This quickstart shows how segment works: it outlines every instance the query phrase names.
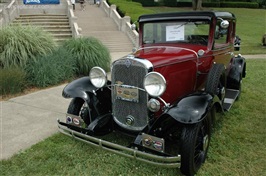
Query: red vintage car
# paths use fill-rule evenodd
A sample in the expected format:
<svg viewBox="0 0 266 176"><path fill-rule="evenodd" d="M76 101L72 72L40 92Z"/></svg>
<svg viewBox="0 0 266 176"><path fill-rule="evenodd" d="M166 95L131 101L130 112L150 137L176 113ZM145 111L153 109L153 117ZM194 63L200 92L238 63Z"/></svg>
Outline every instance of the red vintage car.
<svg viewBox="0 0 266 176"><path fill-rule="evenodd" d="M240 49L240 38L235 35L236 19L232 13L226 12L200 11L202 12L179 12L143 15L139 17L139 48L132 53L114 62L111 69L111 80L107 79L106 73L102 68L95 66L90 72L89 76L78 79L67 85L63 91L63 97L72 99L67 111L66 122L58 122L59 128L62 133L103 149L148 163L168 167L179 168L184 175L194 175L205 161L211 139L212 128L216 118L215 113L229 110L234 102L240 97L242 78L246 77L246 60L240 55L234 56L234 50ZM106 136L113 133L120 134L110 139L118 138L130 140L126 146L110 140Z"/></svg>

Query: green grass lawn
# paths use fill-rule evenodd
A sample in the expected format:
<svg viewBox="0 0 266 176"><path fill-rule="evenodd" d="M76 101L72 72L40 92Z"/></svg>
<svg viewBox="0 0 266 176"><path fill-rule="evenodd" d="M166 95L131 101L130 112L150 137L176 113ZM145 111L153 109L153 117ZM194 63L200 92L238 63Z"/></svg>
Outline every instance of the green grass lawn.
<svg viewBox="0 0 266 176"><path fill-rule="evenodd" d="M240 51L235 52L237 55L238 53L245 54L266 54L266 47L262 45L262 37L266 32L266 9L259 9L237 8L204 8L203 10L227 11L234 13L237 19L237 25L236 34L242 39ZM193 9L190 7L184 7L180 8L176 7L140 7L137 3L129 1L121 0L110 0L108 1L116 5L126 16L130 16L132 21L133 22L137 21L139 16L144 14L155 13L165 12L182 11L190 11Z"/></svg>
<svg viewBox="0 0 266 176"><path fill-rule="evenodd" d="M235 53L248 54L266 54L266 47L262 45L262 37L266 32L266 10L264 9L258 9L236 8L217 8L213 9L209 8L205 8L202 10L207 10L228 11L234 13L237 19L237 29L236 34L240 36L241 40L241 50ZM164 12L183 11L191 11L191 8L182 8L160 7L148 7L147 9L154 11L156 13Z"/></svg>
<svg viewBox="0 0 266 176"><path fill-rule="evenodd" d="M198 176L261 176L266 175L266 140L265 136L266 132L266 122L265 118L266 110L265 106L266 100L266 90L265 92L266 83L265 78L266 74L265 70L266 60L262 59L249 59L247 62L247 76L243 81L242 94L240 100L235 103L230 111L222 115L222 120L218 122L213 135L209 152L209 156L206 162L200 170ZM60 175L69 176L75 175L98 176L145 176L149 175L153 176L157 175L174 176L178 175L176 169L167 169L153 166L122 157L96 148L70 138L61 134L55 134L47 139L18 154L7 160L2 160L0 168L1 175L12 176Z"/></svg>
<svg viewBox="0 0 266 176"><path fill-rule="evenodd" d="M234 13L237 19L237 25L236 34L242 39L241 46L241 50L234 53L249 54L266 54L266 47L262 45L262 37L266 32L266 9L259 9L237 8L204 8L203 10L227 11ZM126 16L130 16L133 23L137 20L140 15L152 13L170 12L177 11L190 11L193 9L190 7L184 7L180 8L170 7L144 7L146 8L141 7L135 3L130 1L118 0L109 0L111 3L116 4L119 9L124 12Z"/></svg>

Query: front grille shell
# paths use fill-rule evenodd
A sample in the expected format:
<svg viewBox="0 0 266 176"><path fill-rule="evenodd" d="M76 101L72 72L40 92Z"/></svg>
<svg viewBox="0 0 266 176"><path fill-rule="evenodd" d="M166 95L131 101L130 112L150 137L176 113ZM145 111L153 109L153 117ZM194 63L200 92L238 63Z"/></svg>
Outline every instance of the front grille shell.
<svg viewBox="0 0 266 176"><path fill-rule="evenodd" d="M116 93L115 88L116 87L112 86L112 103L113 107L112 108L113 112L114 120L118 125L125 129L133 131L141 131L147 124L149 119L148 114L147 101L148 103L148 95L144 89L143 82L145 76L148 72L152 70L152 64L147 60L139 59L132 57L128 56L113 63L112 68L112 72L111 77L113 85L124 85L133 87L137 87L139 91L139 101L135 102L118 99ZM129 119L132 123L130 124L126 123Z"/></svg>

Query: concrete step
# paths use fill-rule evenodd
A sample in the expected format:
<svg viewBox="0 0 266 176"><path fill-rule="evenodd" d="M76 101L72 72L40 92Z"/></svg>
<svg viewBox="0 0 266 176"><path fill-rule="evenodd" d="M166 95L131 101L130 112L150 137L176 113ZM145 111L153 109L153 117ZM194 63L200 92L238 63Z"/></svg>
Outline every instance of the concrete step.
<svg viewBox="0 0 266 176"><path fill-rule="evenodd" d="M89 32L92 31L98 31L96 32L103 31L107 31L105 30L112 31L118 31L118 28L116 27L111 27L107 25L90 25L92 26L88 26L86 29L86 33L88 30Z"/></svg>
<svg viewBox="0 0 266 176"><path fill-rule="evenodd" d="M66 15L41 15L43 14L38 15L32 14L34 15L22 15L18 18L17 18L13 21L12 25L30 25L37 26L41 28L45 31L49 32L54 38L54 39L58 44L61 43L61 42L72 38L72 33L68 18Z"/></svg>
<svg viewBox="0 0 266 176"><path fill-rule="evenodd" d="M62 15L58 14L59 15L47 14L22 14L18 17L23 18L67 18L67 16L66 15Z"/></svg>
<svg viewBox="0 0 266 176"><path fill-rule="evenodd" d="M134 47L132 43L126 35L126 34L120 31L89 31L85 30L87 31L82 31L82 35L85 36L89 36L94 37L98 39L112 52L125 52L132 51L133 47Z"/></svg>
<svg viewBox="0 0 266 176"><path fill-rule="evenodd" d="M27 16L23 17L19 16L21 17L15 18L18 19L24 20L39 19L51 19L49 20L56 19L63 19L61 20L65 19L68 20L68 17L66 16L62 17L64 16L61 17L60 15L59 17L55 16L50 17L48 16L49 17L43 16L33 16L25 17Z"/></svg>
<svg viewBox="0 0 266 176"><path fill-rule="evenodd" d="M57 33L51 33L52 36L59 39L64 38L71 38L72 37L72 33L67 33L69 34L65 33L66 34L60 33L55 34Z"/></svg>
<svg viewBox="0 0 266 176"><path fill-rule="evenodd" d="M42 30L44 30L44 31L56 34L58 33L62 33L63 34L68 33L72 34L72 30L71 32L70 28L64 29L59 29L55 28L57 29L51 29L47 28Z"/></svg>
<svg viewBox="0 0 266 176"><path fill-rule="evenodd" d="M126 35L126 34L121 31L119 31L119 29L113 19L108 16L107 15L103 10L102 8L99 8L95 6L86 6L84 11L76 10L74 13L77 18L77 22L78 26L82 29L81 33L83 37L94 37L98 39L108 48L109 48L110 52L131 52L133 47L132 43Z"/></svg>
<svg viewBox="0 0 266 176"><path fill-rule="evenodd" d="M54 41L55 41L57 45L59 45L66 41L67 40L72 39L70 38L55 38Z"/></svg>
<svg viewBox="0 0 266 176"><path fill-rule="evenodd" d="M107 41L112 41L116 42L123 41L130 42L129 38L127 37L125 33L118 31L104 31L92 32L82 31L82 35L87 36L93 36L93 37Z"/></svg>
<svg viewBox="0 0 266 176"><path fill-rule="evenodd" d="M46 30L70 30L71 32L71 27L68 25L53 26L49 25L44 25L40 27Z"/></svg>
<svg viewBox="0 0 266 176"><path fill-rule="evenodd" d="M18 23L12 23L14 24L29 25L44 26L56 26L69 25L69 22L22 22Z"/></svg>
<svg viewBox="0 0 266 176"><path fill-rule="evenodd" d="M29 19L28 18L20 19L22 18L18 18L14 20L13 23L33 23L38 22L42 23L53 22L62 23L60 22L65 22L69 23L69 20L67 19L58 19L54 18L50 19L43 19L39 18L37 19L33 18Z"/></svg>
<svg viewBox="0 0 266 176"><path fill-rule="evenodd" d="M59 29L57 30L67 29L71 30L71 26L70 28L69 24L65 23L67 24L51 24L53 25L48 24L34 23L12 23L9 25L30 25L39 27L45 29Z"/></svg>
<svg viewBox="0 0 266 176"><path fill-rule="evenodd" d="M79 26L83 29L87 31L117 31L119 30L116 24L108 18L104 17L106 18L98 18L98 20L90 20L91 18L84 20L79 20L77 21Z"/></svg>

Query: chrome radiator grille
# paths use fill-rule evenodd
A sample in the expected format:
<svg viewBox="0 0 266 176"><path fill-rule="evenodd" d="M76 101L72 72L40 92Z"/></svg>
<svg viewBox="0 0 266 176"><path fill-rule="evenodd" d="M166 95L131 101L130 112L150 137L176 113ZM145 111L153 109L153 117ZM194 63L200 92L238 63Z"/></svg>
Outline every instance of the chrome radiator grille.
<svg viewBox="0 0 266 176"><path fill-rule="evenodd" d="M115 87L112 87L112 94L113 114L115 122L120 126L126 129L134 131L140 131L147 125L148 119L148 113L147 106L148 96L146 92L138 89L138 101L135 101L119 99L119 97ZM148 70L143 63L137 61L135 60L124 59L117 61L113 64L112 71L112 84L119 84L124 85L128 87L136 87L144 89L143 85L143 81L145 76L148 72Z"/></svg>

